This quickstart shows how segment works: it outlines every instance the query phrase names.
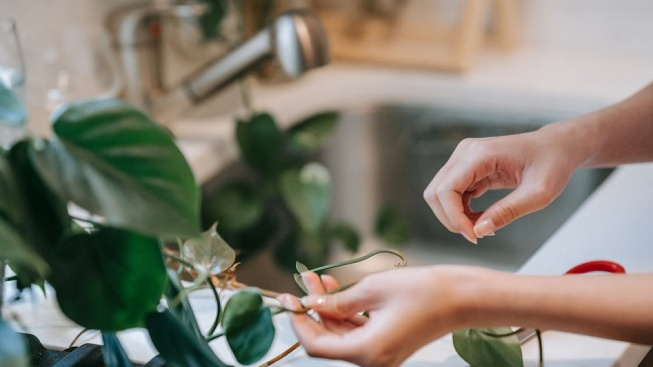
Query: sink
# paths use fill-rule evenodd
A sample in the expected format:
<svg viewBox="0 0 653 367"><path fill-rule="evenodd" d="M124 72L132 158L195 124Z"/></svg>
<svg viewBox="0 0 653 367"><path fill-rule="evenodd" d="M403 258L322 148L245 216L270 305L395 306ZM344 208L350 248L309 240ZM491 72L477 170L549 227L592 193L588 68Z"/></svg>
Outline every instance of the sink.
<svg viewBox="0 0 653 367"><path fill-rule="evenodd" d="M332 173L334 201L330 214L334 219L347 221L357 227L363 236L361 254L385 245L373 235L373 223L378 210L383 204L390 204L399 211L411 226L411 239L398 250L406 254L411 265L446 264L479 265L507 271L516 271L547 240L610 173L608 169L583 169L575 173L564 192L547 208L520 219L497 232L495 236L481 239L477 246L470 244L459 235L451 233L437 220L423 199L423 191L435 174L445 163L458 143L466 137L480 137L520 133L537 129L543 125L567 117L554 114L545 117L540 113L495 111L425 106L395 105L375 105L361 108L348 108L341 113L340 120L331 139L316 158L327 166ZM290 291L296 290L292 277L276 269L265 252L238 267L238 277L246 283L277 290ZM335 273L345 283L352 281L369 272L388 267L388 262L379 260L383 265L370 261ZM208 190L242 170L242 165L235 164L226 168L203 185ZM475 210L484 208L508 192L501 190L487 194L471 203ZM335 251L334 259L328 261L350 258L351 254Z"/></svg>

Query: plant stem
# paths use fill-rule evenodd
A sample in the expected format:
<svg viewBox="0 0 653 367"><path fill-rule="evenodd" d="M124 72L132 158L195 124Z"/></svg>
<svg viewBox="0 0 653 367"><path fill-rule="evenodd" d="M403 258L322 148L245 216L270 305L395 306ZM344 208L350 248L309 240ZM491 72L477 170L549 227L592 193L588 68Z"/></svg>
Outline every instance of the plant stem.
<svg viewBox="0 0 653 367"><path fill-rule="evenodd" d="M339 267L345 266L357 263L368 259L378 254L385 253L391 254L396 256L400 258L402 261L394 266L398 267L403 267L407 266L407 260L403 254L393 249L378 249L360 257L332 264L326 265L312 269L311 272L317 272Z"/></svg>
<svg viewBox="0 0 653 367"><path fill-rule="evenodd" d="M537 329L535 330L538 341L539 353L539 367L543 367L544 366L543 349L542 334L541 330Z"/></svg>
<svg viewBox="0 0 653 367"><path fill-rule="evenodd" d="M211 336L215 331L216 330L219 323L222 311L222 309L218 291L213 283L212 279L208 278L207 281L212 291L216 301L217 307L216 315L212 325L207 333L207 337Z"/></svg>
<svg viewBox="0 0 653 367"><path fill-rule="evenodd" d="M300 346L301 346L300 342L297 342L275 357L260 365L257 367L268 367L279 361L284 358L295 350Z"/></svg>
<svg viewBox="0 0 653 367"><path fill-rule="evenodd" d="M212 341L225 335L224 332L221 332L216 334L209 336L211 337L206 338L207 343Z"/></svg>

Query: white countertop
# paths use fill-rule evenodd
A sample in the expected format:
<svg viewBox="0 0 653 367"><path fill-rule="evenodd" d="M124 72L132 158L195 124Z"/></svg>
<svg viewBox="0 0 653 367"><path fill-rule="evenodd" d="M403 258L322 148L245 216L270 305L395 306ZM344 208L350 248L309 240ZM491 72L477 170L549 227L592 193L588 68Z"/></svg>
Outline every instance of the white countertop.
<svg viewBox="0 0 653 367"><path fill-rule="evenodd" d="M253 90L256 109L270 111L282 121L292 121L315 111L328 108L344 108L381 103L404 103L434 106L464 106L469 108L510 110L566 116L586 112L626 97L653 79L653 60L615 56L523 50L509 56L498 54L481 55L477 67L462 75L350 65L333 65L310 74L294 83L275 86L258 86ZM525 274L561 274L572 265L592 259L609 259L623 264L629 272L653 271L653 247L648 243L653 234L648 205L653 203L653 163L620 167L519 271ZM544 335L545 360L549 366L636 366L648 348L607 340L547 331ZM180 146L189 160L199 181L205 180L236 155L232 142L233 120L232 116L220 116L208 119L189 119L170 128L180 137ZM65 348L80 328L67 321L49 301L39 300L34 303L15 304L10 307L46 345ZM464 362L455 354L449 335L425 347L407 361L406 366L465 366ZM139 329L119 334L130 355L136 361L147 361L154 353L146 336ZM213 309L209 294L201 291L191 296L201 324L207 326L212 321ZM278 333L271 355L294 343L295 339L284 315L275 318ZM347 365L340 362L325 362L309 359L301 349L283 361L288 366L328 366ZM537 356L536 343L530 342L523 347L528 366L536 365ZM233 362L219 340L213 345L228 362ZM99 338L91 333L79 341L99 343Z"/></svg>

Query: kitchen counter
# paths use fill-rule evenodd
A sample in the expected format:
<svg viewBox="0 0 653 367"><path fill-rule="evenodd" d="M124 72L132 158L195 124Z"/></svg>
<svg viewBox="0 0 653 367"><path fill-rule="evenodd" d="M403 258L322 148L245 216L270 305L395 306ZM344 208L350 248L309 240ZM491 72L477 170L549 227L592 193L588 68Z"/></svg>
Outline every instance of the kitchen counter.
<svg viewBox="0 0 653 367"><path fill-rule="evenodd" d="M270 111L282 122L292 121L315 111L330 108L341 109L389 102L438 106L462 106L469 108L518 111L525 113L558 115L562 118L596 109L626 97L653 79L653 60L633 57L580 54L562 51L523 50L510 56L489 53L480 56L478 65L468 73L459 75L342 64L333 65L310 74L293 83L278 85L256 85L252 91L256 109ZM607 259L619 262L630 272L645 272L653 270L653 247L649 242L653 235L649 207L653 200L653 163L620 167L540 249L519 271L524 274L560 274L577 263L595 259ZM208 118L190 118L169 127L179 138L180 146L191 163L198 181L204 181L236 156L233 140L233 115ZM556 332L545 332L544 337L545 359L549 366L635 366L649 348L620 342ZM72 324L61 315L50 299L9 306L10 311L18 315L45 344L55 347L65 347L81 329ZM405 363L410 367L433 366L465 366L464 362L456 355L448 335L421 349ZM133 330L119 334L129 354L136 361L147 361L155 354L142 330ZM208 326L213 316L211 295L201 290L191 297L201 325ZM277 353L295 341L286 318L282 315L275 317L278 333L271 354ZM283 361L287 366L337 366L348 364L309 359L301 349ZM536 366L537 348L535 341L523 346L528 366ZM212 344L228 362L233 362L219 340ZM99 343L99 337L91 332L78 341Z"/></svg>

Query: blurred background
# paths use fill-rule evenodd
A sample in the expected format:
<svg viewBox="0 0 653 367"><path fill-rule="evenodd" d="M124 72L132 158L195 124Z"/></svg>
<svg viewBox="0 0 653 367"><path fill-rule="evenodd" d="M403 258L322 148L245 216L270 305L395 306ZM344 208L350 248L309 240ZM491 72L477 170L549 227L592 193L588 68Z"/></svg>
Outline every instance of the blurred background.
<svg viewBox="0 0 653 367"><path fill-rule="evenodd" d="M316 156L331 172L334 195L330 215L353 223L362 233L361 253L386 245L376 236L373 224L378 207L390 202L406 219L412 235L402 249L414 264L449 263L477 264L516 271L610 173L604 169L578 172L563 195L547 210L519 221L478 246L470 246L459 236L450 234L437 222L421 198L422 191L462 138L518 133L614 103L653 81L653 2L646 0L390 0L297 0L293 1L233 0L174 1L156 0L0 0L0 12L16 19L25 56L29 123L34 134L49 134L48 116L58 104L75 99L112 96L131 99L130 88L139 83L154 83L159 91L184 81L192 71L216 58L231 54L234 47L263 29L275 16L290 9L308 9L323 23L329 39L330 63L295 79L281 73L278 63L270 62L251 68L239 82L221 86L219 92L191 107L171 105L176 117L162 123L177 136L201 184L209 191L233 173L224 168L238 156L232 139L234 119L244 116L246 110L269 111L282 127L318 111L335 110L341 118L327 147ZM140 59L142 63L137 75L126 69L126 49L137 53L148 46L156 38L156 52ZM141 33L125 34L126 27L143 8L149 11ZM274 267L265 256L253 257L255 273ZM256 284L278 289L278 278L260 276ZM338 247L328 255L335 260L352 256ZM367 263L360 273L372 271L376 265ZM477 204L480 209L498 196Z"/></svg>

